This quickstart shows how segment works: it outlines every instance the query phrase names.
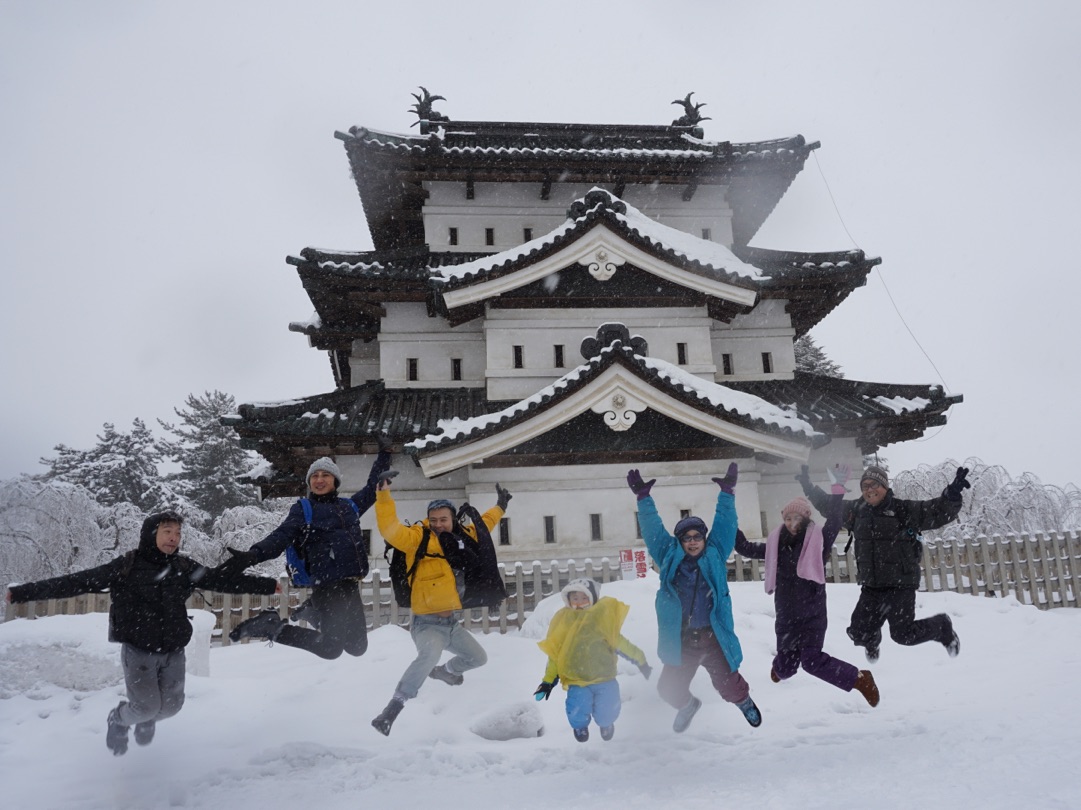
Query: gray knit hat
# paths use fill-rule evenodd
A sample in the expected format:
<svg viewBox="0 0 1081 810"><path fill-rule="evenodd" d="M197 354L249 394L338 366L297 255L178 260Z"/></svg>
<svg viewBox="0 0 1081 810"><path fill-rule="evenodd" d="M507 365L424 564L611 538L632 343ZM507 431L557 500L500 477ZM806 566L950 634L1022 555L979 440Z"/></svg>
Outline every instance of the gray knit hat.
<svg viewBox="0 0 1081 810"><path fill-rule="evenodd" d="M876 482L884 489L889 489L888 475L885 469L875 465L871 465L866 468L862 474L860 481L861 485L863 481L868 480Z"/></svg>
<svg viewBox="0 0 1081 810"><path fill-rule="evenodd" d="M335 488L341 487L341 471L334 461L328 457L321 457L312 463L307 472L305 479L306 484L308 484L312 475L318 471L323 471L332 475L335 480Z"/></svg>

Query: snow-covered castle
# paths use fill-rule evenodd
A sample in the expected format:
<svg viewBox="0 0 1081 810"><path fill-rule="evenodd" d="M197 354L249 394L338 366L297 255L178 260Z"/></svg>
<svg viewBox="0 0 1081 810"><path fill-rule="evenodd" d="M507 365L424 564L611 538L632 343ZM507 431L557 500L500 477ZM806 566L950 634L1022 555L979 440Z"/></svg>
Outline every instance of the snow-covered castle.
<svg viewBox="0 0 1081 810"><path fill-rule="evenodd" d="M290 257L316 310L308 322L289 324L329 357L335 385L329 392L278 404L243 405L228 421L269 464L251 477L265 496L300 496L306 467L319 455L333 455L344 472L343 492L362 487L381 432L409 457L396 459L395 496L403 519L420 519L429 500L438 496L490 507L498 481L514 495L496 541L504 561L612 556L640 544L634 498L624 483L629 467L659 480L652 493L668 519L694 513L710 519L717 489L709 479L739 461L737 501L741 527L749 537L761 537L779 518L779 507L799 491L793 477L804 463L822 483L826 466L846 462L858 470L862 455L944 423L946 410L962 397L945 395L940 387L845 380L796 371L793 343L862 285L877 260L857 250L817 254L747 246L816 147L799 136L750 144L704 140L695 104L671 126L646 126L453 121L434 111L427 92L418 97L419 134L393 134L357 127L336 135L345 147L376 250L334 253L310 248ZM362 521L374 531L374 514Z"/></svg>

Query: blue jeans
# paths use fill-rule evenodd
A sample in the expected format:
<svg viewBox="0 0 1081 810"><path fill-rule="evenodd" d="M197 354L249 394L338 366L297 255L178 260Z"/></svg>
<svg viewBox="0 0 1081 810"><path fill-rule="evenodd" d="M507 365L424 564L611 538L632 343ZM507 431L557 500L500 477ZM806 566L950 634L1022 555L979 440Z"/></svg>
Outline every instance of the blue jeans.
<svg viewBox="0 0 1081 810"><path fill-rule="evenodd" d="M570 685L567 692L565 708L570 725L574 729L587 728L592 717L601 728L611 726L619 716L621 707L621 697L618 683L615 678L601 683L586 686Z"/></svg>
<svg viewBox="0 0 1081 810"><path fill-rule="evenodd" d="M414 698L432 669L437 666L444 649L455 654L446 664L448 671L458 675L487 663L487 656L483 648L470 632L459 621L459 612L451 616L445 617L430 615L414 615L410 632L417 650L417 656L406 670L396 688L396 695L406 699Z"/></svg>

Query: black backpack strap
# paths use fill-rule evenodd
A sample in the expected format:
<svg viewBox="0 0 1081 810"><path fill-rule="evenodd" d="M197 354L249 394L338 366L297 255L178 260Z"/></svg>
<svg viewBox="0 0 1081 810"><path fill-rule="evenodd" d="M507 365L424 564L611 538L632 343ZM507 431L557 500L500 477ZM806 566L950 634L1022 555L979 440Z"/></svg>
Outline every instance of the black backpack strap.
<svg viewBox="0 0 1081 810"><path fill-rule="evenodd" d="M406 572L406 580L411 588L414 575L420 560L427 555L427 549L431 535L429 527L423 525L423 531L422 538L415 555L413 563Z"/></svg>

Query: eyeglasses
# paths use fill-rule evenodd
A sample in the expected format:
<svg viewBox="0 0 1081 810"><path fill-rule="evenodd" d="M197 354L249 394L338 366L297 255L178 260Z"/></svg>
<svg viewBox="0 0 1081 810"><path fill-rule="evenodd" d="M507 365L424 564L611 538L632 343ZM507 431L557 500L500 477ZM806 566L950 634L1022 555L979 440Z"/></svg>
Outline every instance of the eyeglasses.
<svg viewBox="0 0 1081 810"><path fill-rule="evenodd" d="M706 538L698 532L687 532L679 538L680 543L695 542L703 542Z"/></svg>
<svg viewBox="0 0 1081 810"><path fill-rule="evenodd" d="M870 480L865 481L867 482L861 482L860 486L861 490L865 492L876 489L881 488L881 484L876 481Z"/></svg>

